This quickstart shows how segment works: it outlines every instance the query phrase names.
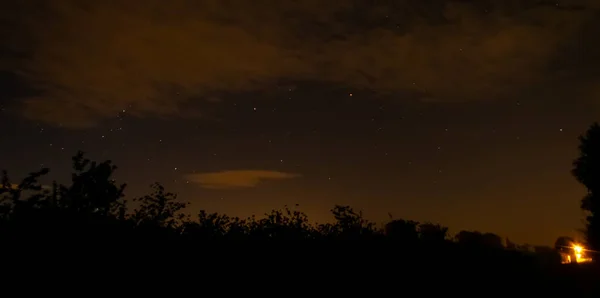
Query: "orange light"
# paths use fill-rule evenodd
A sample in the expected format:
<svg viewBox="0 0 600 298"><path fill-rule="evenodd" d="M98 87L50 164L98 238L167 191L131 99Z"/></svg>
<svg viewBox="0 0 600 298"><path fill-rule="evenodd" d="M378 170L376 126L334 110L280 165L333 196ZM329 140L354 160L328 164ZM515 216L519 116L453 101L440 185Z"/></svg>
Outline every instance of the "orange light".
<svg viewBox="0 0 600 298"><path fill-rule="evenodd" d="M583 246L576 244L574 244L573 247L572 247L575 253L575 261L578 263L590 262L592 260L589 258L585 258L587 257L583 254L585 250Z"/></svg>
<svg viewBox="0 0 600 298"><path fill-rule="evenodd" d="M562 254L564 259L562 261L563 264L574 263L583 263L590 262L593 260L585 255L587 250L582 245L578 244L572 244L571 249L572 249L572 253L560 253Z"/></svg>

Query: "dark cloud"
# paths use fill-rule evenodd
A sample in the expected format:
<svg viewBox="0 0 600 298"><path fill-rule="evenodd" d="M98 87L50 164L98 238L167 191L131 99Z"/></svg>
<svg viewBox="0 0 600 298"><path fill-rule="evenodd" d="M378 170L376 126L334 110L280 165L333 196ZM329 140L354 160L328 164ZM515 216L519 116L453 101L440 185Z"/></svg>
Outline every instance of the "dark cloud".
<svg viewBox="0 0 600 298"><path fill-rule="evenodd" d="M226 171L223 171L211 173L202 173L185 175L185 178L191 182L199 184L201 187L209 189L224 189L241 188L256 187L261 181L270 180L277 180L290 179L300 177L298 174L266 170L230 170Z"/></svg>
<svg viewBox="0 0 600 298"><path fill-rule="evenodd" d="M42 94L23 99L23 114L28 118L75 127L90 126L125 109L138 116L169 117L183 113L182 105L191 100L205 99L214 101L213 92L226 91L238 92L267 90L280 80L313 80L389 93L409 91L427 101L467 101L506 97L524 88L568 75L576 70L565 66L557 73L551 66L591 22L597 18L598 5L590 0L551 2L519 0L457 1L361 1L333 1L299 0L295 1L177 0L168 1L148 0L83 2L67 0L43 1L21 1L3 9L2 20L10 30L2 32L7 45L1 67L18 74Z"/></svg>

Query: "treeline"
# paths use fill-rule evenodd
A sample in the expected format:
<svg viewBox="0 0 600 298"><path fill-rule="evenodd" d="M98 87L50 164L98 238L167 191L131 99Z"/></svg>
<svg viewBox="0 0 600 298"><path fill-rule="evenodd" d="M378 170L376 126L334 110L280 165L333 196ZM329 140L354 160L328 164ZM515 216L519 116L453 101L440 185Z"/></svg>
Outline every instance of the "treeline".
<svg viewBox="0 0 600 298"><path fill-rule="evenodd" d="M474 231L462 231L453 236L448 233L448 228L435 223L421 223L409 220L392 220L383 227L366 220L361 213L348 206L335 206L331 211L333 219L331 223L313 224L303 212L286 207L281 210L274 210L262 217L239 218L216 213L210 213L203 210L194 216L186 212L187 203L178 200L176 194L169 192L158 182L151 186L152 193L135 199L130 203L126 200L124 192L126 185L117 183L113 178L116 167L111 161L95 162L86 158L83 152L78 152L72 159L73 170L70 185L65 185L54 182L50 187L40 184L40 178L49 173L49 168L32 173L18 184L11 181L6 171L3 172L0 191L0 231L4 237L23 237L27 235L39 237L70 237L75 233L79 239L122 236L128 239L153 239L168 237L177 241L213 242L223 240L239 241L250 240L317 240L368 240L374 242L394 241L406 245L448 246L452 244L479 249L507 250L531 253L555 254L554 259L559 259L553 249L546 247L519 246L494 234Z"/></svg>
<svg viewBox="0 0 600 298"><path fill-rule="evenodd" d="M331 211L333 219L332 223L312 224L303 212L287 208L272 211L262 217L241 218L203 211L193 216L186 212L187 203L181 201L158 183L153 184L151 193L128 202L124 194L126 185L118 183L112 178L116 168L110 161L98 162L90 161L81 151L73 157L73 170L69 186L54 182L51 186L43 186L39 180L50 171L46 168L33 173L18 183L13 183L3 171L0 192L0 241L4 250L12 245L20 249L36 249L31 255L74 260L93 267L101 265L112 268L122 268L124 263L138 262L138 269L150 264L153 272L166 264L201 264L202 268L221 270L225 268L269 268L273 270L291 270L290 274L300 279L309 269L324 280L331 271L348 283L356 283L366 287L366 281L377 283L390 276L359 274L357 270L390 272L398 268L411 274L413 281L425 278L439 279L440 290L447 292L446 287L459 280L471 280L491 286L498 282L487 278L488 274L502 274L503 283L510 280L513 288L534 287L539 295L542 284L549 293L559 290L573 292L573 283L560 282L551 287L547 286L549 280L555 280L563 273L558 250L547 247L518 246L494 234L463 230L454 236L449 235L447 227L431 223L420 223L408 220L392 220L383 227L365 219L362 214L347 206L335 206Z"/></svg>

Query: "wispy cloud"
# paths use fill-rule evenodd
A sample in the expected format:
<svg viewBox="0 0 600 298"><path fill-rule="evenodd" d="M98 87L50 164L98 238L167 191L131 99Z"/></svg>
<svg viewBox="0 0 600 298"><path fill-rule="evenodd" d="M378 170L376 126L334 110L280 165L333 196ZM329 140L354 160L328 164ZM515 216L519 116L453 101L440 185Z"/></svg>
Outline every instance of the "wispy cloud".
<svg viewBox="0 0 600 298"><path fill-rule="evenodd" d="M11 184L6 188L10 189L15 190L19 189L19 184L13 184L15 183ZM51 190L52 188L52 186L50 185L41 185L41 188L44 190ZM0 185L0 188L5 188L4 186Z"/></svg>
<svg viewBox="0 0 600 298"><path fill-rule="evenodd" d="M296 178L302 176L298 174L266 170L229 170L227 171L205 173L189 174L185 176L189 181L200 185L201 187L209 189L220 189L243 188L248 188L257 186L261 182L267 180L279 180Z"/></svg>
<svg viewBox="0 0 600 298"><path fill-rule="evenodd" d="M522 88L551 79L561 80L573 72L573 60L595 62L584 58L597 44L594 33L586 42L589 49L576 54L563 52L597 16L599 1L585 0L561 1L561 5L540 5L538 0L474 1L430 1L410 0L388 1L322 1L318 0L272 1L172 0L167 2L155 0L100 1L48 0L44 1L18 1L3 8L0 16L6 29L0 32L7 47L5 53L18 53L19 58L0 61L0 69L17 73L40 92L39 96L23 99L23 115L32 119L74 127L92 126L102 119L113 117L124 108L139 117L166 117L184 114L183 104L196 100L214 100L211 92L224 90L236 92L266 90L280 79L313 80L384 92L408 92L426 100L445 101L467 101L506 97ZM563 61L559 72L551 70L552 61ZM562 9L571 3L581 4L587 9Z"/></svg>

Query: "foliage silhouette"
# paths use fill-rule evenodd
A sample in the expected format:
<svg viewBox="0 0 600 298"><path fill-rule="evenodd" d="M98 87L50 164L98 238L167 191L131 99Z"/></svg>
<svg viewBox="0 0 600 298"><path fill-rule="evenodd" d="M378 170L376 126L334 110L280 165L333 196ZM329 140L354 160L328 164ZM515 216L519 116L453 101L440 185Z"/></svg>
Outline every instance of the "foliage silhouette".
<svg viewBox="0 0 600 298"><path fill-rule="evenodd" d="M148 226L160 228L177 229L181 228L186 217L186 214L182 211L190 204L187 202L181 202L177 201L177 195L169 192L166 192L164 187L159 183L155 183L150 186L154 191L151 195L147 195L132 201L140 203L139 208L134 210L133 214L130 217L137 226Z"/></svg>
<svg viewBox="0 0 600 298"><path fill-rule="evenodd" d="M222 240L226 239L231 240L242 240L246 239L248 234L246 221L238 217L232 218L226 215L215 213L209 213L202 209L197 216L198 220L196 221L189 221L185 223L182 233L187 239L197 239L202 241L213 240Z"/></svg>
<svg viewBox="0 0 600 298"><path fill-rule="evenodd" d="M449 235L448 234L449 229L438 224L428 223L424 223L419 225L419 238L423 241L430 244L439 244L444 242L448 240Z"/></svg>
<svg viewBox="0 0 600 298"><path fill-rule="evenodd" d="M128 252L130 256L142 250L157 249L149 261L156 262L161 255L167 262L174 262L176 256L198 254L199 249L221 244L238 249L235 254L227 254L228 259L239 261L243 258L264 262L271 260L268 266L277 266L272 256L281 251L252 245L263 243L285 243L285 251L300 256L312 250L298 251L310 242L318 247L312 260L304 259L304 266L322 266L332 264L330 270L340 276L349 276L359 265L366 268L375 264L385 264L399 268L419 278L430 272L444 273L447 278L476 279L485 272L508 271L505 277L517 282L537 276L541 284L563 273L558 253L561 249L559 243L553 248L518 245L507 240L505 245L498 235L476 231L461 231L453 237L448 232L448 228L438 224L401 219L390 220L383 228L364 218L361 211L356 211L349 206L337 205L331 209L332 223L311 224L307 215L296 208L273 210L262 217L239 218L201 210L194 218L185 210L189 203L180 201L174 193L169 192L159 183L151 184L151 194L132 200L135 206L131 212L124 193L126 185L117 183L112 177L117 168L109 161L98 163L85 158L84 152L78 152L73 158L73 170L70 183L66 185L54 181L50 187L45 187L38 181L50 172L47 168L32 172L18 184L11 183L7 171L2 172L0 192L0 239L20 243L25 239L45 239L55 244L63 243L67 249L62 251L72 251L71 247L81 247L83 240L92 241L94 249L103 248L95 257ZM589 183L590 169L582 170L593 163L588 158L578 163L584 182ZM169 245L180 252L172 253L159 249L163 245ZM452 272L456 268L471 268L465 273ZM223 254L225 250L213 250L208 256ZM125 250L129 243L138 248ZM320 244L335 244L332 249ZM547 276L546 271L556 275ZM593 183L589 189L596 189ZM554 287L550 293L557 293Z"/></svg>
<svg viewBox="0 0 600 298"><path fill-rule="evenodd" d="M418 229L419 223L414 221L408 220L393 220L386 224L385 229L385 233L388 237L393 238L407 242L414 243L419 239L419 233Z"/></svg>
<svg viewBox="0 0 600 298"><path fill-rule="evenodd" d="M557 251L564 252L568 251L569 249L572 245L575 242L573 238L565 236L560 236L562 237L558 237L556 241L554 246Z"/></svg>
<svg viewBox="0 0 600 298"><path fill-rule="evenodd" d="M594 122L588 129L585 134L579 137L579 154L578 158L574 160L572 174L580 183L586 187L587 193L581 201L581 208L586 214L586 228L585 233L588 244L593 250L600 250L600 125Z"/></svg>

